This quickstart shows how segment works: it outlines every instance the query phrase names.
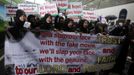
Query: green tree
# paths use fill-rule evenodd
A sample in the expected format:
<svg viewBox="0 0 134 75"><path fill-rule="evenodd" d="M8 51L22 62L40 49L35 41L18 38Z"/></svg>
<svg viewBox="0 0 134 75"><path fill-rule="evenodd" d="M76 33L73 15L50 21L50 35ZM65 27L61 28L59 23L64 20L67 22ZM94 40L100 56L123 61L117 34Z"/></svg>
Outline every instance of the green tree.
<svg viewBox="0 0 134 75"><path fill-rule="evenodd" d="M18 4L19 3L21 3L25 1L26 0L11 0Z"/></svg>

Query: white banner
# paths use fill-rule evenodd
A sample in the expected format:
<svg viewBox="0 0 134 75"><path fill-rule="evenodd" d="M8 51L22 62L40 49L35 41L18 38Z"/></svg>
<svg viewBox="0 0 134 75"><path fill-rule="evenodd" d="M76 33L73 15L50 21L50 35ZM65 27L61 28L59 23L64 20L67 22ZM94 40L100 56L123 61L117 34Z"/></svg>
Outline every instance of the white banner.
<svg viewBox="0 0 134 75"><path fill-rule="evenodd" d="M48 13L52 15L58 15L58 12L56 4L52 3L51 4L47 3L43 5L40 5L39 8L39 13L42 17L43 16Z"/></svg>
<svg viewBox="0 0 134 75"><path fill-rule="evenodd" d="M118 53L118 48L121 40L120 37L106 36L99 36L87 34L82 34L82 35L74 33L62 32L64 33L50 32L41 32L37 39L33 33L29 32L28 32L22 40L18 42L14 41L10 39L6 39L5 44L5 66L6 68L10 67L12 71L11 70L9 74L18 75L23 75L30 74L34 75L36 74L55 73L79 73L90 72L94 72L102 70L107 70L112 68L115 63L115 59Z"/></svg>
<svg viewBox="0 0 134 75"><path fill-rule="evenodd" d="M69 9L67 9L67 16L82 16L82 12L83 8L82 6L82 2L70 2L69 5Z"/></svg>
<svg viewBox="0 0 134 75"><path fill-rule="evenodd" d="M36 14L38 13L38 9L37 4L32 4L24 3L20 3L22 4L18 4L18 9L22 9L23 10L27 13L33 14L37 13Z"/></svg>
<svg viewBox="0 0 134 75"><path fill-rule="evenodd" d="M94 11L83 10L83 14L82 18L84 19L91 20L97 20L97 17Z"/></svg>
<svg viewBox="0 0 134 75"><path fill-rule="evenodd" d="M82 2L70 2L68 6L70 10L71 9L82 10L83 9L82 4Z"/></svg>
<svg viewBox="0 0 134 75"><path fill-rule="evenodd" d="M18 8L17 6L6 6L6 14L11 16L16 14L16 12Z"/></svg>
<svg viewBox="0 0 134 75"><path fill-rule="evenodd" d="M57 7L60 7L58 8L64 10L68 8L68 0L52 0L52 2L57 4Z"/></svg>

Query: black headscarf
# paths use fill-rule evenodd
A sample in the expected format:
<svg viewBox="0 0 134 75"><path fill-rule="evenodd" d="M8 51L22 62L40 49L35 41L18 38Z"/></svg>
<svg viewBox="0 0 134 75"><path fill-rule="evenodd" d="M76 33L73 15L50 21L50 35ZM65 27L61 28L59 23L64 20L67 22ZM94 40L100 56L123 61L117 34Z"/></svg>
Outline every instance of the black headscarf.
<svg viewBox="0 0 134 75"><path fill-rule="evenodd" d="M40 25L40 29L48 30L52 30L52 21L51 23L47 23L46 21L48 17L51 17L52 20L52 16L50 14L46 14L41 20L40 23L41 27Z"/></svg>
<svg viewBox="0 0 134 75"><path fill-rule="evenodd" d="M74 32L75 31L75 27L74 29L73 24L72 27L68 27L68 25L70 22L74 23L74 21L72 19L68 18L65 20L65 22L63 30L69 32Z"/></svg>
<svg viewBox="0 0 134 75"><path fill-rule="evenodd" d="M57 18L55 18L55 28L59 30L62 30L64 25L64 24L65 23L60 21L65 19L64 18L60 16Z"/></svg>
<svg viewBox="0 0 134 75"><path fill-rule="evenodd" d="M79 28L80 32L85 33L90 33L89 22L90 21L83 19L79 21ZM83 27L85 21L87 21L88 23L88 27L86 28Z"/></svg>
<svg viewBox="0 0 134 75"><path fill-rule="evenodd" d="M7 32L8 32L7 35L9 38L13 37L15 39L13 40L19 41L24 37L27 31L26 30L23 26L25 22L26 21L22 21L19 19L23 14L25 17L25 12L22 10L17 10L16 12L16 16L15 20L14 27L9 28ZM10 32L10 36L9 34ZM11 37L11 35L12 35L12 36Z"/></svg>
<svg viewBox="0 0 134 75"><path fill-rule="evenodd" d="M33 15L29 15L27 19L29 23L30 21L31 25L31 29L35 29L37 27L37 23L35 17L37 16Z"/></svg>
<svg viewBox="0 0 134 75"><path fill-rule="evenodd" d="M19 19L22 15L26 16L25 12L24 11L19 9L19 10L16 11L16 14L15 25L13 25L19 29L24 27L23 26L25 22L26 21L22 21Z"/></svg>

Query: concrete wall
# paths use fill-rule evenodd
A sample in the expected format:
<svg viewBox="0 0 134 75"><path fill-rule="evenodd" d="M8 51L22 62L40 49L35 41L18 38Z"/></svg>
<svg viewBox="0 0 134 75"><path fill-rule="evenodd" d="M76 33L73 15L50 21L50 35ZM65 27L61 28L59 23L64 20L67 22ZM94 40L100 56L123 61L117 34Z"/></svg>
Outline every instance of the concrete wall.
<svg viewBox="0 0 134 75"><path fill-rule="evenodd" d="M121 5L107 8L95 10L96 15L99 16L104 16L104 17L108 15L114 15L118 17L119 17L119 14L122 9L127 9L128 13L127 15L127 19L132 19L130 20L134 21L134 3L128 3L130 4Z"/></svg>

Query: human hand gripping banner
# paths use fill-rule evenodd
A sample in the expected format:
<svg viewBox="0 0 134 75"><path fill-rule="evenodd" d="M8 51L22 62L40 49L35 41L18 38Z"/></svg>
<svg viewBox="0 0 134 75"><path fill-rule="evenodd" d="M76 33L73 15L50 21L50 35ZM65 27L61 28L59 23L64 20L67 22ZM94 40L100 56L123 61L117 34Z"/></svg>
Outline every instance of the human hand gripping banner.
<svg viewBox="0 0 134 75"><path fill-rule="evenodd" d="M112 68L115 63L115 59L118 54L119 50L120 43L121 41L121 37L109 36L102 36L86 34L73 33L69 32L51 32L43 31L45 32L40 32L40 34L37 38L32 32L27 32L24 38L20 41L19 42L15 41L11 41L11 40L7 38L5 42L5 65L6 69L10 69L9 74L14 75L27 75L45 74L50 73L54 74L68 73L79 73L90 72L94 72L102 70L107 70Z"/></svg>

